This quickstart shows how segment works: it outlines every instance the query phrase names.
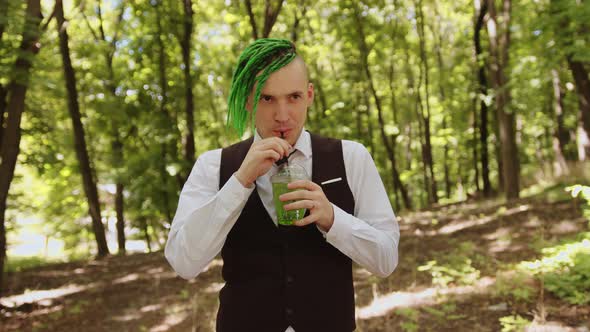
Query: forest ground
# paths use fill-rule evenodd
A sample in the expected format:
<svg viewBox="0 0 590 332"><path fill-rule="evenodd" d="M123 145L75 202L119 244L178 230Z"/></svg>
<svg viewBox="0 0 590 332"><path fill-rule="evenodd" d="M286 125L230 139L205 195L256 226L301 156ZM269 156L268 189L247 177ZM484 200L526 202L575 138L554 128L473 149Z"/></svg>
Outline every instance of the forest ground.
<svg viewBox="0 0 590 332"><path fill-rule="evenodd" d="M399 266L391 276L383 279L371 276L364 268L354 267L357 313L357 331L494 331L523 329L538 331L590 331L590 305L572 305L548 291L541 292L540 281L515 273L514 263L539 259L541 247L554 245L588 229L588 222L581 215L579 207L571 200L552 201L543 196L504 202L497 200L481 200L443 206L399 216L401 234ZM222 285L220 259L215 259L205 272L190 282L177 277L167 263L161 251L148 254L133 254L89 261L46 265L7 274L8 294L0 300L0 331L213 331L215 314L218 306L217 294Z"/></svg>

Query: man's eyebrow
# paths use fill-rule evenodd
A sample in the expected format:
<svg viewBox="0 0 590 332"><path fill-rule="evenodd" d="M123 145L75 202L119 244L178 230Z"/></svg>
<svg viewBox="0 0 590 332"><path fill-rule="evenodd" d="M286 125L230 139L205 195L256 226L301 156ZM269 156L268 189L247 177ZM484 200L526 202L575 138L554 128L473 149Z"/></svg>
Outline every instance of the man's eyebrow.
<svg viewBox="0 0 590 332"><path fill-rule="evenodd" d="M304 93L304 92L300 90L298 90L284 94L284 96L301 95L305 94ZM275 97L278 95L275 95L267 93L262 92L260 96L263 97ZM278 96L280 96L279 94Z"/></svg>

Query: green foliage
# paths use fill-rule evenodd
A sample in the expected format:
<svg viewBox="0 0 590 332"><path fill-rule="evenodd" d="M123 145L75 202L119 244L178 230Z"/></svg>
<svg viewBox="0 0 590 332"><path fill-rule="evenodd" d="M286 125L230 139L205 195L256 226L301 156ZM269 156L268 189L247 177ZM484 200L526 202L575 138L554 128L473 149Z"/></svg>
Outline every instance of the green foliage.
<svg viewBox="0 0 590 332"><path fill-rule="evenodd" d="M499 319L502 327L502 332L517 332L524 331L524 328L531 322L519 315L511 315L509 316L504 316Z"/></svg>
<svg viewBox="0 0 590 332"><path fill-rule="evenodd" d="M507 298L512 298L518 301L530 302L537 291L530 281L532 279L530 275L512 266L506 266L497 272L496 276L496 280L493 287L493 294L498 297Z"/></svg>
<svg viewBox="0 0 590 332"><path fill-rule="evenodd" d="M431 307L423 307L424 311L434 316L436 320L442 323L449 320L456 320L465 318L467 316L460 314L454 314L457 308L455 303L451 302L446 302L441 305L439 309Z"/></svg>
<svg viewBox="0 0 590 332"><path fill-rule="evenodd" d="M564 271L558 271L545 274L545 282L546 288L560 297L565 299L572 304L582 305L590 303L590 251L586 253L581 253L574 255L571 266Z"/></svg>
<svg viewBox="0 0 590 332"><path fill-rule="evenodd" d="M431 275L433 284L441 288L446 287L451 284L458 285L471 285L479 278L480 274L479 270L472 266L472 257L475 257L474 253L475 245L471 242L461 242L459 246L450 252L438 254L435 259L428 262L424 265L418 267L418 271L427 272Z"/></svg>
<svg viewBox="0 0 590 332"><path fill-rule="evenodd" d="M180 298L184 300L188 300L190 296L190 291L186 289L182 289L184 290L181 290L180 294Z"/></svg>
<svg viewBox="0 0 590 332"><path fill-rule="evenodd" d="M583 214L588 220L590 226L590 186L586 186L578 184L574 185L566 188L566 191L571 192L571 196L576 199L579 195L580 196L585 200L585 204L582 206Z"/></svg>
<svg viewBox="0 0 590 332"><path fill-rule="evenodd" d="M405 319L399 324L403 331L409 332L413 332L418 331L419 327L418 322L420 314L418 310L410 308L401 308L396 310L396 313L403 317Z"/></svg>
<svg viewBox="0 0 590 332"><path fill-rule="evenodd" d="M44 266L56 263L62 261L57 259L51 259L35 256L28 256L26 257L7 257L5 264L5 272L19 272L27 270L32 268Z"/></svg>
<svg viewBox="0 0 590 332"><path fill-rule="evenodd" d="M590 232L580 233L576 240L568 242L558 245L541 249L542 256L539 260L521 262L518 267L520 270L528 272L540 279L544 278L544 283L546 288L560 297L573 304L590 304Z"/></svg>

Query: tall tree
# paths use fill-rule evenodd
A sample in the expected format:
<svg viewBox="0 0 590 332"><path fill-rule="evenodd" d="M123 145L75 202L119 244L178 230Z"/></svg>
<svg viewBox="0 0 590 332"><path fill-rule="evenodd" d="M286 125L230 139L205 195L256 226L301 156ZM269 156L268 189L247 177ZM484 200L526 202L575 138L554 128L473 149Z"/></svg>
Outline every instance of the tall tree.
<svg viewBox="0 0 590 332"><path fill-rule="evenodd" d="M108 108L112 110L118 110L115 114L110 114L110 124L112 155L112 164L115 174L115 209L117 222L116 223L118 248L118 254L125 254L125 247L126 239L125 235L124 200L124 194L125 185L123 180L122 171L124 167L124 143L120 131L123 123L120 110L115 104ZM125 8L124 1L120 5L119 12L114 27L115 31L113 35L107 38L105 31L102 10L101 1L99 0L96 9L99 24L98 33L94 31L87 18L84 14L85 21L95 40L104 46L103 56L105 61L107 71L106 76L103 80L104 87L118 105L122 103L116 92L117 86L117 80L113 63L118 41L119 39L118 35Z"/></svg>
<svg viewBox="0 0 590 332"><path fill-rule="evenodd" d="M157 116L168 127L172 128L176 132L176 136L180 137L178 130L177 119L170 113L168 102L168 85L167 60L164 41L164 32L162 24L162 4L160 0L152 4L155 10L157 26L158 62L159 83L161 91L160 111ZM158 161L158 168L164 183L164 187L159 189L164 207L164 214L169 225L172 223L172 212L170 208L170 198L167 190L169 177L166 171L166 164L169 159L169 154L168 150L173 150L169 148L166 141L162 141L160 144L161 157ZM145 224L147 235L147 220ZM149 239L149 235L145 238Z"/></svg>
<svg viewBox="0 0 590 332"><path fill-rule="evenodd" d="M489 173L489 169L488 134L488 108L485 99L487 95L488 85L485 69L486 69L486 62L484 58L483 50L481 44L481 32L484 25L484 19L487 12L487 4L485 1L475 0L475 21L473 38L475 50L475 58L477 65L477 76L479 100L479 132L481 165L483 184L483 190L484 196L489 197L492 191Z"/></svg>
<svg viewBox="0 0 590 332"><path fill-rule="evenodd" d="M260 35L258 32L258 26L256 18L252 4L250 0L246 0L245 4L252 30L252 35L253 39L264 38L268 38L277 20L279 14L283 5L284 0L277 0L274 7L271 0L265 0L264 17L264 21L262 31Z"/></svg>
<svg viewBox="0 0 590 332"><path fill-rule="evenodd" d="M93 170L90 164L85 137L84 129L81 119L76 83L75 72L71 62L67 29L62 0L56 0L56 10L57 28L59 37L59 41L68 98L68 108L72 122L73 127L76 153L82 177L84 190L86 194L89 212L92 222L92 227L97 245L98 257L103 257L109 254L109 250L107 245L104 228L101 217L100 205L97 188Z"/></svg>
<svg viewBox="0 0 590 332"><path fill-rule="evenodd" d="M25 100L33 57L39 52L40 46L38 42L41 34L40 25L42 18L40 0L28 0L23 28L19 54L14 65L13 76L8 88L10 98L7 105L7 116L0 146L0 296L2 291L4 268L6 253L6 231L5 222L8 194L13 177L20 146L21 134L21 121L25 106Z"/></svg>
<svg viewBox="0 0 590 332"><path fill-rule="evenodd" d="M0 147L2 143L2 135L4 127L5 119L5 115L7 100L6 101L8 91L6 86L0 82ZM9 6L8 5L8 0L0 0L0 13L8 13ZM2 19L0 22L0 42L2 41L2 37L6 26L6 19Z"/></svg>
<svg viewBox="0 0 590 332"><path fill-rule="evenodd" d="M187 131L185 139L185 160L188 166L188 170L184 173L187 178L195 159L194 126L194 108L193 85L191 70L191 65L192 61L191 54L191 48L192 46L191 39L193 28L193 17L192 0L184 0L183 3L184 14L183 27L183 33L179 39L182 50L183 68L185 83L185 112L187 124Z"/></svg>
<svg viewBox="0 0 590 332"><path fill-rule="evenodd" d="M582 62L575 60L572 55L568 55L567 58L568 65L571 71L575 81L576 90L578 98L579 109L578 132L577 138L579 159L583 161L590 158L590 81L587 70Z"/></svg>
<svg viewBox="0 0 590 332"><path fill-rule="evenodd" d="M587 47L582 46L588 44L588 35L590 31L590 27L588 24L588 18L590 15L590 7L587 2L580 1L573 3L571 1L555 0L549 1L549 12L550 16L546 20L552 23L546 25L554 31L554 41L558 46L566 60L574 80L579 109L577 135L578 156L580 161L590 159L590 81L587 68L590 62L587 56L588 52Z"/></svg>
<svg viewBox="0 0 590 332"><path fill-rule="evenodd" d="M437 203L438 201L436 177L434 171L434 164L431 140L431 112L429 87L430 83L429 76L429 65L426 53L426 42L424 18L423 7L422 0L418 0L415 4L417 15L417 28L419 39L419 50L421 62L420 71L420 83L424 77L424 86L425 96L424 100L426 108L426 112L424 112L423 107L420 107L420 115L423 127L424 141L423 151L422 152L425 166L428 173L427 179L428 185L428 197L429 203Z"/></svg>
<svg viewBox="0 0 590 332"><path fill-rule="evenodd" d="M511 0L501 0L502 6L499 17L497 13L495 0L487 0L487 5L489 14L489 18L487 22L487 30L489 38L490 56L490 67L493 87L495 91L495 103L500 134L501 155L503 166L503 178L504 190L508 199L518 198L520 189L519 180L519 164L518 151L516 143L515 116L514 112L509 109L510 103L510 92L507 85L508 79L506 72L508 68L510 37L511 7Z"/></svg>
<svg viewBox="0 0 590 332"><path fill-rule="evenodd" d="M434 39L435 45L435 52L438 68L439 77L438 82L440 103L444 105L446 104L447 97L445 91L445 77L447 76L445 63L442 56L443 40L442 36L444 33L443 28L440 23L442 19L435 4L434 9L436 17L435 22L432 26L430 26ZM443 161L444 165L444 177L446 198L450 199L451 195L451 185L449 165L449 143L447 137L445 137L445 141L443 153L444 159ZM446 132L448 127L446 114L443 114L442 127L443 132Z"/></svg>
<svg viewBox="0 0 590 332"><path fill-rule="evenodd" d="M366 42L366 37L364 25L360 15L358 7L354 6L354 18L357 30L359 47L361 55L361 65L363 69L371 95L372 95L378 112L379 127L382 141L386 149L387 155L391 165L392 171L392 176L395 186L401 191L404 204L407 208L411 209L411 202L408 195L407 190L401 180L397 166L395 154L394 146L385 131L386 125L384 119L382 102L376 90L371 71L368 62L369 48Z"/></svg>
<svg viewBox="0 0 590 332"><path fill-rule="evenodd" d="M564 125L564 92L562 88L558 70L556 68L551 70L553 94L553 108L555 116L555 124L553 136L553 143L552 143L555 159L554 164L554 168L556 175L561 175L568 172L568 166L566 160L564 151L569 139L569 134Z"/></svg>

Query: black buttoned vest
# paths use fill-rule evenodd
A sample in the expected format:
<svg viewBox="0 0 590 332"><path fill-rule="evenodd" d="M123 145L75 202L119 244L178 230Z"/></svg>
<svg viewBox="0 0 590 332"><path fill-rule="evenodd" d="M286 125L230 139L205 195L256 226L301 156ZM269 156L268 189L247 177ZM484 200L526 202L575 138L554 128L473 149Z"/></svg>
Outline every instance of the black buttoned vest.
<svg viewBox="0 0 590 332"><path fill-rule="evenodd" d="M250 331L261 332L284 332L290 324L297 332L346 332L355 330L355 307L351 259L327 242L314 223L303 227L291 226L275 226L255 189L247 202L240 216L230 232L221 251L223 262L222 275L226 283L220 292L220 304L216 324L218 332ZM354 199L346 179L341 141L311 134L313 156L312 181L318 183L340 177L342 181L323 185L323 190L329 200L345 211L352 214L354 210ZM241 165L253 141L252 138L233 145L222 150L220 173L220 189Z"/></svg>

